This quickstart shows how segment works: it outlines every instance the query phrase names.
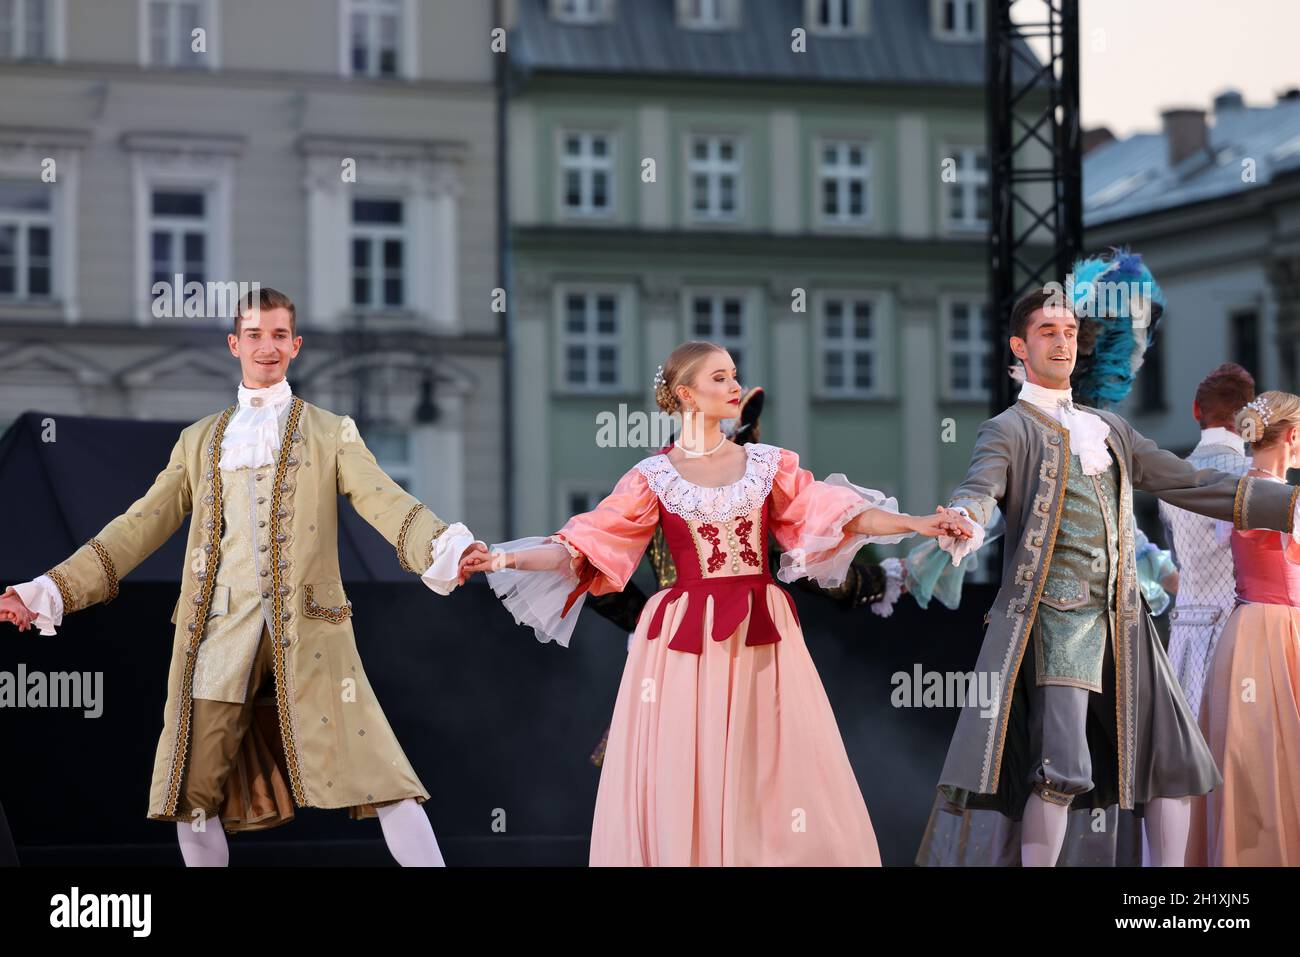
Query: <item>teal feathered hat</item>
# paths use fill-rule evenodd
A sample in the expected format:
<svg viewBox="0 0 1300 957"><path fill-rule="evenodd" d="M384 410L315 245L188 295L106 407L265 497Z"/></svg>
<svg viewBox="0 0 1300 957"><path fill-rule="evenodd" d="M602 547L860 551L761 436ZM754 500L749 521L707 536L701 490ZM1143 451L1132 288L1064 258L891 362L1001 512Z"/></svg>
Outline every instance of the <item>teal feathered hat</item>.
<svg viewBox="0 0 1300 957"><path fill-rule="evenodd" d="M1110 253L1075 261L1065 289L1080 323L1076 366L1070 380L1074 399L1081 404L1104 408L1117 404L1127 396L1165 311L1166 298L1141 256L1125 248L1111 248Z"/></svg>

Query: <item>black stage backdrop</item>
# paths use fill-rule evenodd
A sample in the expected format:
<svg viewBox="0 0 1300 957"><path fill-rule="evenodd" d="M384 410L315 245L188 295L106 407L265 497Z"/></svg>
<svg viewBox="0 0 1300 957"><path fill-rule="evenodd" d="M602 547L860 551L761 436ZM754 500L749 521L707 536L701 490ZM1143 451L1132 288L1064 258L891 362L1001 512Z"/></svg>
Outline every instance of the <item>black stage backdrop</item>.
<svg viewBox="0 0 1300 957"><path fill-rule="evenodd" d="M569 649L537 642L529 629L517 626L480 577L444 599L400 572L391 547L341 500L340 553L357 641L369 678L402 746L432 798L425 806L449 864L584 864L599 773L587 760L609 721L625 658L626 635L591 611L584 611ZM185 528L123 583L117 600L69 616L56 638L0 630L0 671L101 673L101 715L92 718L72 708L6 708L0 712L0 799L22 864L180 864L173 825L146 819L151 769L161 727ZM982 633L981 618L995 595L992 586L968 586L961 611L921 610L905 595L887 620L793 590L807 641L831 702L888 865L910 865L926 823L956 710L892 706L892 674L973 669ZM42 441L42 414L28 413L0 439L0 500L8 505L0 554L0 585L29 580L67 556L140 495L163 466L182 424L56 417L56 442ZM232 864L390 864L377 821L352 822L344 810L303 809L286 827L231 836Z"/></svg>

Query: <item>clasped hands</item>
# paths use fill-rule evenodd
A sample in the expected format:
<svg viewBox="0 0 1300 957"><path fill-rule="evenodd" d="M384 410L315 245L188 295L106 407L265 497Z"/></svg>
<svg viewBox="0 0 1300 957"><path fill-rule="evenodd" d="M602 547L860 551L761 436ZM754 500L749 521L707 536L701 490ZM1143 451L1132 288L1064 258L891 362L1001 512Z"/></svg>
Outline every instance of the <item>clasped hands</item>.
<svg viewBox="0 0 1300 957"><path fill-rule="evenodd" d="M486 546L479 542L475 542L462 553L458 567L458 584L462 584L475 573L496 571L508 566L506 553L500 552L492 553Z"/></svg>
<svg viewBox="0 0 1300 957"><path fill-rule="evenodd" d="M37 617L35 613L29 610L18 595L13 586L9 586L0 597L0 621L8 621L12 623L21 631L29 630Z"/></svg>
<svg viewBox="0 0 1300 957"><path fill-rule="evenodd" d="M963 513L955 509L939 505L932 515L917 517L915 530L924 536L945 539L954 542L974 538L975 526Z"/></svg>

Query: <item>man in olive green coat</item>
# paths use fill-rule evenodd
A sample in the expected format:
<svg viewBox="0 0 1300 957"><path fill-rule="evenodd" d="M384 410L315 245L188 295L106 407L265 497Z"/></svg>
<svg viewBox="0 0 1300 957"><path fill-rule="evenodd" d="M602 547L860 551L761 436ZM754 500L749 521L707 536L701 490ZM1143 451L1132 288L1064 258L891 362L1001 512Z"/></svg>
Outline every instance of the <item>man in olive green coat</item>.
<svg viewBox="0 0 1300 957"><path fill-rule="evenodd" d="M396 740L362 668L351 625L352 610L341 585L337 546L337 499L340 494L395 547L400 564L442 595L464 580L459 564L485 548L459 523L448 525L383 472L348 416L337 415L293 397L285 375L301 347L291 299L264 287L241 302L228 345L243 373L237 404L184 428L154 486L80 549L34 581L11 587L0 598L0 617L50 635L65 615L116 596L119 580L170 538L192 511L175 626L167 699L154 766L148 817L175 822L186 864L225 866L229 856L223 832L273 827L292 819L295 807L347 808L354 819L378 816L389 848L401 864L438 865L443 861L422 804L429 796Z"/></svg>

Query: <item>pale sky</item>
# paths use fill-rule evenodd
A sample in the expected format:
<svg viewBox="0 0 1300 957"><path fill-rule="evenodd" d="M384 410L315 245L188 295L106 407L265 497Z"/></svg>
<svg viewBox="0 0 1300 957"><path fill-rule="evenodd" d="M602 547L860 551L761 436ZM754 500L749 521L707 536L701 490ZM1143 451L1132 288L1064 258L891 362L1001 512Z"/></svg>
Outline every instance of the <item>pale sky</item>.
<svg viewBox="0 0 1300 957"><path fill-rule="evenodd" d="M1162 108L1189 106L1211 110L1214 95L1230 87L1242 92L1248 106L1269 106L1281 90L1300 86L1300 58L1296 47L1300 37L1300 0L1080 0L1081 104L1083 128L1106 126L1120 138L1136 131L1158 131ZM1037 4L1027 3L1022 5L1028 14Z"/></svg>

